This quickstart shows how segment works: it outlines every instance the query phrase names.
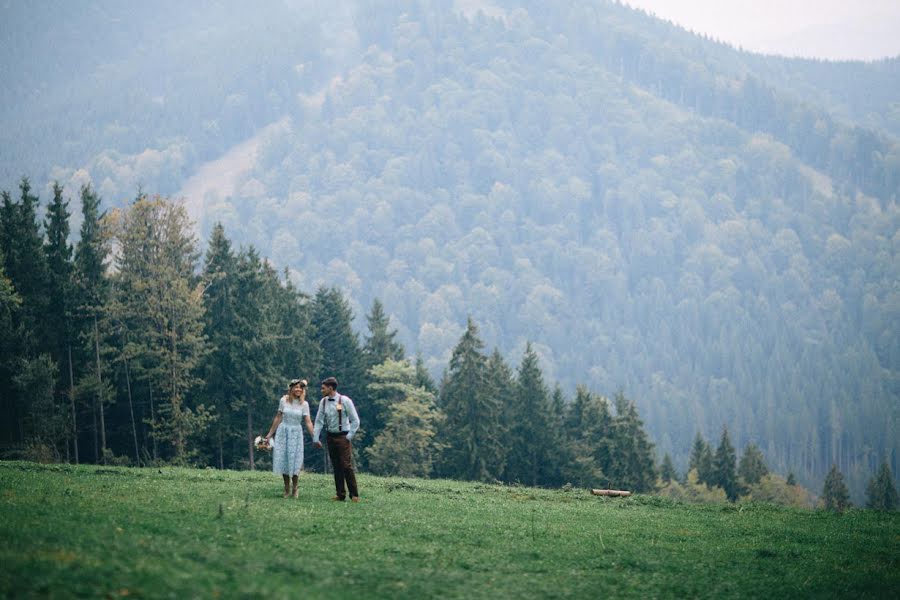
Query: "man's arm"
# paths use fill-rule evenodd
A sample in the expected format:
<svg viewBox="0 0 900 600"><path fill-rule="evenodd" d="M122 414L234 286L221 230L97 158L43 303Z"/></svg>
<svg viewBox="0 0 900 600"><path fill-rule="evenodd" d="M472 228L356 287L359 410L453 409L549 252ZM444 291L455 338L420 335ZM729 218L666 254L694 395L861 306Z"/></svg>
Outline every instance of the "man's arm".
<svg viewBox="0 0 900 600"><path fill-rule="evenodd" d="M324 419L324 415L323 406L326 402L324 400L320 400L317 410L313 434L313 443L318 445L320 435L323 425Z"/></svg>
<svg viewBox="0 0 900 600"><path fill-rule="evenodd" d="M352 399L345 397L344 403L347 408L347 410L349 421L349 430L347 436L348 440L353 438L360 425L359 417Z"/></svg>

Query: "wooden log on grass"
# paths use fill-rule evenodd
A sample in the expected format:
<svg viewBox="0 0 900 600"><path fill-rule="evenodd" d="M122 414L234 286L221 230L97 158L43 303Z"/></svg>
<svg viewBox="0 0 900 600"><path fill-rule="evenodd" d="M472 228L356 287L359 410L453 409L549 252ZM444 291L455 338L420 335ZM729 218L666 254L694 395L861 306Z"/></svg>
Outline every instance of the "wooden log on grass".
<svg viewBox="0 0 900 600"><path fill-rule="evenodd" d="M619 490L603 489L592 489L592 494L597 496L620 497L627 497L631 495L630 491Z"/></svg>

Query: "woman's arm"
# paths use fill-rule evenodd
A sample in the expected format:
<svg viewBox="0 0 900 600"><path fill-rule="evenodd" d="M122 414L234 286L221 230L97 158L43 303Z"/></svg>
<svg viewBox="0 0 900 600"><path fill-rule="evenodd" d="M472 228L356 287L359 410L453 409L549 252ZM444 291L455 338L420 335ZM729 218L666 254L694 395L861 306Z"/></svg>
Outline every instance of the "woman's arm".
<svg viewBox="0 0 900 600"><path fill-rule="evenodd" d="M269 433L265 436L267 440L271 438L282 420L282 411L278 410L269 431ZM280 404L278 408L280 409Z"/></svg>
<svg viewBox="0 0 900 600"><path fill-rule="evenodd" d="M310 436L312 436L314 432L314 428L310 417L308 413L306 416L305 414L305 424Z"/></svg>

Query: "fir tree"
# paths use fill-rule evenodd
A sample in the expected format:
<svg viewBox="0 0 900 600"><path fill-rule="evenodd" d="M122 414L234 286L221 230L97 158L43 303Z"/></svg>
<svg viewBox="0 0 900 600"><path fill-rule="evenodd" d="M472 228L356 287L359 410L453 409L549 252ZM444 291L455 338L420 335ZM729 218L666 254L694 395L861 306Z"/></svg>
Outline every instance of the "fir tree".
<svg viewBox="0 0 900 600"><path fill-rule="evenodd" d="M487 372L482 340L478 336L477 328L470 317L466 330L452 353L449 370L440 391L440 406L446 417L439 439L447 445L441 459L440 471L443 476L463 479L489 481L498 479L503 472L506 454L502 432L501 398L494 386L493 376Z"/></svg>
<svg viewBox="0 0 900 600"><path fill-rule="evenodd" d="M377 297L373 302L371 311L366 317L369 333L362 348L366 371L375 365L380 364L389 359L397 361L404 359L404 350L402 346L396 339L397 331L389 329L389 317L385 314L383 305Z"/></svg>
<svg viewBox="0 0 900 600"><path fill-rule="evenodd" d="M48 313L46 317L50 330L54 336L52 356L57 365L61 366L58 389L62 391L69 406L69 437L73 438L75 462L79 462L73 355L73 312L74 278L73 247L68 241L70 231L69 222L68 201L63 200L63 191L57 182L53 185L53 199L47 209L47 217L44 223L46 238L44 248L48 263L50 293Z"/></svg>
<svg viewBox="0 0 900 600"><path fill-rule="evenodd" d="M660 478L665 484L678 479L671 457L667 452L664 456L660 470Z"/></svg>
<svg viewBox="0 0 900 600"><path fill-rule="evenodd" d="M511 395L509 411L513 417L513 426L509 433L509 452L507 460L507 477L513 481L518 481L533 486L539 485L542 468L552 464L552 451L547 424L547 419L550 412L549 395L538 364L538 358L530 343L528 343L519 368L515 389Z"/></svg>
<svg viewBox="0 0 900 600"><path fill-rule="evenodd" d="M438 391L433 379L426 368L422 354L417 354L415 364L416 386L422 388L436 396Z"/></svg>
<svg viewBox="0 0 900 600"><path fill-rule="evenodd" d="M795 476L792 472L790 473L789 473L786 479L786 484L792 486L797 484Z"/></svg>
<svg viewBox="0 0 900 600"><path fill-rule="evenodd" d="M363 359L358 337L352 328L353 314L349 304L340 291L334 288L320 288L314 298L312 308L312 327L314 339L321 351L321 377L334 376L339 380L339 392L354 399L362 412L365 403L362 397L365 391L364 382Z"/></svg>
<svg viewBox="0 0 900 600"><path fill-rule="evenodd" d="M719 445L716 450L713 463L714 473L713 484L723 489L731 502L735 501L739 494L739 488L737 478L736 452L731 444L728 433L727 427L723 427L723 431Z"/></svg>
<svg viewBox="0 0 900 600"><path fill-rule="evenodd" d="M868 483L867 488L867 508L883 511L892 511L897 510L900 505L900 501L896 487L894 485L890 468L886 459L880 466L877 472Z"/></svg>
<svg viewBox="0 0 900 600"><path fill-rule="evenodd" d="M837 512L842 512L851 506L849 497L849 493L842 474L835 464L831 468L825 480L822 496L825 509Z"/></svg>
<svg viewBox="0 0 900 600"><path fill-rule="evenodd" d="M745 484L750 485L758 483L762 478L768 474L768 469L761 451L755 444L750 444L745 448L739 463L738 471L738 475Z"/></svg>
<svg viewBox="0 0 900 600"><path fill-rule="evenodd" d="M639 493L652 491L656 481L656 475L653 457L653 446L643 428L643 423L639 416L634 402L626 399L621 392L615 396L616 416L613 421L612 433L613 445L613 457L609 471L610 480L616 485Z"/></svg>
<svg viewBox="0 0 900 600"><path fill-rule="evenodd" d="M486 371L490 376L493 386L509 404L513 402L512 397L515 392L517 385L514 372L504 359L498 348L495 348L487 359ZM512 427L515 420L514 410L503 410L500 419L499 429L496 436L506 441L504 452L505 460L502 475L497 477L507 481L514 481L509 475L509 456L513 442L511 435Z"/></svg>
<svg viewBox="0 0 900 600"><path fill-rule="evenodd" d="M608 401L604 398L591 393L583 386L579 385L576 389L576 395L566 415L563 427L569 432L568 452L571 458L566 478L580 487L608 486L610 482L610 474L614 473L613 463L615 451L613 420Z"/></svg>

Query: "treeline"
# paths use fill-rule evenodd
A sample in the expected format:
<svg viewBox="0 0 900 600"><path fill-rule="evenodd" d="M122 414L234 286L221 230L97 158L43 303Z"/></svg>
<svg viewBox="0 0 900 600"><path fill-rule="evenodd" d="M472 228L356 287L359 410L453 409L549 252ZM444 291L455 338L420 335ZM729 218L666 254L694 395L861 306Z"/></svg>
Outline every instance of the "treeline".
<svg viewBox="0 0 900 600"><path fill-rule="evenodd" d="M281 276L252 247L235 250L221 225L214 229L203 262L184 208L163 198L141 195L122 210L101 212L99 196L87 185L80 190L82 221L78 244L69 245L69 202L57 184L42 227L37 218L39 201L23 178L18 199L3 191L0 224L2 228L2 376L3 455L37 460L131 464L213 465L222 468L255 468L259 459L250 440L268 425L285 381L298 374L314 381L330 373L339 376L341 392L355 398L364 418L358 441L362 466L376 473L459 478L546 486L606 484L644 492L655 488L654 452L634 403L618 393L613 402L579 387L572 402L544 381L535 351L528 345L517 371L508 366L498 350L486 355L475 324L470 320L439 386L434 384L421 359L409 361L378 299L367 316L368 334L362 342L352 328L353 313L338 289L322 287L311 298Z"/></svg>

